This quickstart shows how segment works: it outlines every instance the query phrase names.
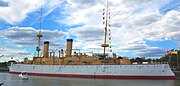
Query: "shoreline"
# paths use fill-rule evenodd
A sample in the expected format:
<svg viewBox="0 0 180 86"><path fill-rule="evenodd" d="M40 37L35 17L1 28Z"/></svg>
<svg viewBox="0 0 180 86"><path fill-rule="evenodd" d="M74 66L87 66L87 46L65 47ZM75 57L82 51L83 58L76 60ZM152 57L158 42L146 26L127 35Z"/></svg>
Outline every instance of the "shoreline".
<svg viewBox="0 0 180 86"><path fill-rule="evenodd" d="M9 71L8 67L0 67L0 72L7 71Z"/></svg>

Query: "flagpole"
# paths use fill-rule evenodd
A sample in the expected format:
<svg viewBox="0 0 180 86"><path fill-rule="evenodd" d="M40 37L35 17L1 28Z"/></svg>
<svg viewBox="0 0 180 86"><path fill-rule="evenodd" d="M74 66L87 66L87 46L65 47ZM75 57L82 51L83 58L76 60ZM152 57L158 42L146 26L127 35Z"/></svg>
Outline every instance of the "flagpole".
<svg viewBox="0 0 180 86"><path fill-rule="evenodd" d="M177 51L177 69L179 68L178 65L179 67L178 62L178 57L179 51Z"/></svg>
<svg viewBox="0 0 180 86"><path fill-rule="evenodd" d="M171 55L169 55L169 64L171 68L172 66L171 59Z"/></svg>

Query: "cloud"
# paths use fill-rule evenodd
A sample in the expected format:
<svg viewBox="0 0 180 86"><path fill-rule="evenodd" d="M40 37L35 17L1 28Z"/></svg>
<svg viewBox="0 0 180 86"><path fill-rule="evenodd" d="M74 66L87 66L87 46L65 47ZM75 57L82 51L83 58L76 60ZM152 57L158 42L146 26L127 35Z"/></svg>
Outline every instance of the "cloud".
<svg viewBox="0 0 180 86"><path fill-rule="evenodd" d="M124 51L133 52L138 56L159 56L164 55L166 49L164 49L146 44L146 40L155 41L171 40L175 41L178 45L180 45L178 39L179 40L179 20L179 11L171 10L165 14L161 14L161 8L167 4L169 4L169 0L164 1L154 0L148 1L150 0L140 0L132 1L120 0L118 1L110 0L110 8L112 17L111 21L112 47L114 52L120 52ZM100 1L96 2L97 3L89 2L87 3L80 0L78 1L73 1L69 0L67 4L65 10L68 14L68 16L64 19L65 23L66 24L71 26L79 24L83 24L80 26L75 27L77 28L70 28L69 30L70 34L75 35L76 37L77 44L80 44L77 46L84 49L91 49L92 46L95 51L94 47L98 48L103 42L103 34L100 35L102 36L97 36L97 34L104 30L102 24L102 15L101 17L103 7L105 6L98 4L104 4ZM95 30L92 28L95 26L99 26L99 29ZM84 4L81 6L80 2ZM100 51L103 48L99 48ZM118 14L116 13L119 12ZM91 41L94 40L96 41Z"/></svg>
<svg viewBox="0 0 180 86"><path fill-rule="evenodd" d="M78 39L82 41L89 41L100 40L103 36L103 32L104 32L102 28L97 26L82 26L84 27L73 28L69 29L69 31L71 34L76 36L77 38Z"/></svg>
<svg viewBox="0 0 180 86"><path fill-rule="evenodd" d="M160 56L164 55L166 49L163 49L159 47L150 46L146 44L145 40L155 41L159 41L172 40L175 42L176 42L176 48L178 48L179 42L180 31L179 27L178 27L180 23L179 20L180 12L172 10L173 11L169 11L167 14L163 15L157 12L151 13L151 12L147 14L146 13L142 13L138 15L135 14L130 16L129 17L126 21L122 23L122 27L120 30L119 28L114 30L113 32L115 32L112 40L115 38L115 39L113 42L115 47L116 47L115 45L120 45L119 49L117 50L124 51L133 52L137 54L135 55L142 56ZM118 33L118 32L123 32L120 36ZM119 38L120 41L119 42L117 38Z"/></svg>
<svg viewBox="0 0 180 86"><path fill-rule="evenodd" d="M101 23L101 19L98 18L101 18L101 12L104 7L104 6L101 0L75 0L77 1L72 0L68 0L67 3L66 5L65 3L64 11L63 13L65 17L64 18L64 19L59 20L59 22L67 25L78 25L78 24L82 25L87 24L87 23L91 25L95 25ZM97 20L98 19L100 20ZM72 22L69 22L70 21Z"/></svg>
<svg viewBox="0 0 180 86"><path fill-rule="evenodd" d="M17 24L21 22L25 19L27 18L30 13L38 11L41 7L42 7L45 12L43 12L43 16L47 16L49 14L56 8L61 6L60 3L64 2L61 0L51 0L53 1L45 0L25 0L27 1L21 0L10 0L9 3L10 3L8 7L0 7L0 19L10 24ZM6 3L3 1L1 1L0 4L3 4L3 2Z"/></svg>
<svg viewBox="0 0 180 86"><path fill-rule="evenodd" d="M122 52L133 52L137 55L135 56L144 57L148 57L161 56L165 54L166 50L162 49L158 47L156 47L148 46L145 42L145 41L141 43L137 43L137 42L127 44L119 48L119 51Z"/></svg>
<svg viewBox="0 0 180 86"><path fill-rule="evenodd" d="M15 60L19 60L22 61L22 58L19 57L25 56L29 56L33 55L25 50L19 49L13 49L4 47L0 47L0 53L1 51L0 55L5 55L1 58L0 59L3 60L7 61L11 60L11 57L16 58Z"/></svg>
<svg viewBox="0 0 180 86"><path fill-rule="evenodd" d="M1 39L12 40L10 41L16 45L21 46L35 46L37 43L38 38L36 37L39 31L31 27L13 27L11 28L10 28L6 30L2 30L0 33L1 34L0 37ZM41 43L43 46L43 41L45 41L56 42L53 40L62 40L67 34L68 33L56 30L42 30L43 38L41 39ZM56 46L56 43L51 44Z"/></svg>
<svg viewBox="0 0 180 86"><path fill-rule="evenodd" d="M180 12L172 10L172 11L167 12L167 14L161 17L160 20L151 25L148 30L143 30L144 33L147 34L146 37L148 40L155 41L163 39L170 39L170 40L172 39L179 40L180 28L179 30L180 18Z"/></svg>
<svg viewBox="0 0 180 86"><path fill-rule="evenodd" d="M98 0L67 0L67 2L73 6L74 6L80 9L85 9L93 6L101 2L97 1ZM103 0L99 0L101 1Z"/></svg>
<svg viewBox="0 0 180 86"><path fill-rule="evenodd" d="M128 0L124 0L122 1L123 5L125 5L127 7L136 7L146 5L155 1L156 0L133 0L135 1Z"/></svg>
<svg viewBox="0 0 180 86"><path fill-rule="evenodd" d="M0 15L1 13L0 18L0 19L6 21L6 22L11 24L15 24L23 20L27 17L28 13L32 12L39 8L43 3L41 0L35 0L31 1L33 0L29 0L23 1L25 0L15 0L17 1L11 0L13 1L8 2L11 3L8 7L4 8L1 7L0 10Z"/></svg>
<svg viewBox="0 0 180 86"><path fill-rule="evenodd" d="M88 26L84 26L76 28L72 28L68 30L68 32L76 37L75 39L74 46L74 47L79 49L83 48L81 49L86 50L90 49L88 50L93 50L98 49L98 50L102 48L100 46L103 41L103 38L102 40L104 32L102 28L100 27L102 26L90 26L86 25Z"/></svg>

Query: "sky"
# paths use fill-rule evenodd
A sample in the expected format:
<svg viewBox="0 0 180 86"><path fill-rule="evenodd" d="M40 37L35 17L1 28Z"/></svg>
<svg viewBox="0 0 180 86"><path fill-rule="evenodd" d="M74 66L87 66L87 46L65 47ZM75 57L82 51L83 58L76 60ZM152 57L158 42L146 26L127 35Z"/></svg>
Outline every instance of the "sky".
<svg viewBox="0 0 180 86"><path fill-rule="evenodd" d="M0 56L5 55L0 58L0 61L21 60L25 57L32 59L32 57L37 55L36 49L37 43L38 38L36 37L39 31L40 27L40 16L42 11L42 32L43 36L41 42L41 49L43 52L43 41L50 41L50 52L65 49L66 45L66 39L73 39L73 49L79 49L83 52L96 52L103 53L103 49L101 45L104 41L104 29L103 20L102 16L103 10L106 6L106 0L0 0ZM107 43L111 42L112 53L115 53L119 56L127 57L131 58L140 57L159 57L163 56L167 50L174 49L180 49L180 0L108 0L110 16L110 23L108 23L112 26L107 28L110 29L111 40L107 39ZM110 48L107 48L107 52L110 53Z"/></svg>

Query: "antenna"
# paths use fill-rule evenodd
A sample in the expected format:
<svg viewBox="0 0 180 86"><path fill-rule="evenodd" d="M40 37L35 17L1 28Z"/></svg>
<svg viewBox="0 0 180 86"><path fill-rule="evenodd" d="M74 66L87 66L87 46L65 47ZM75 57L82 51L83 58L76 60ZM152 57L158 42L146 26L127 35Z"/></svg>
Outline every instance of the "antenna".
<svg viewBox="0 0 180 86"><path fill-rule="evenodd" d="M38 41L38 47L37 45L36 50L38 52L38 56L39 58L39 53L41 49L40 48L40 40L43 35L41 34L42 24L42 8L41 6L40 19L40 27L38 35L37 33Z"/></svg>

